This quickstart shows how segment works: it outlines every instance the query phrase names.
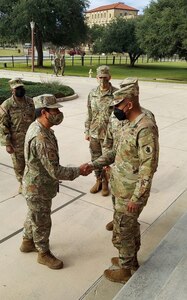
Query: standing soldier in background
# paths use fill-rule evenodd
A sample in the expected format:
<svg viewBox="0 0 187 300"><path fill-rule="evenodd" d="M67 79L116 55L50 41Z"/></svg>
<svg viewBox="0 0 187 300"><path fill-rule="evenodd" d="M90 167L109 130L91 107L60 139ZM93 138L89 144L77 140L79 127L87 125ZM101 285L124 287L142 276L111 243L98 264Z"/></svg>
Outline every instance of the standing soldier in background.
<svg viewBox="0 0 187 300"><path fill-rule="evenodd" d="M60 59L61 75L64 76L65 66L65 55L63 55Z"/></svg>
<svg viewBox="0 0 187 300"><path fill-rule="evenodd" d="M103 151L102 148L106 133L110 115L111 115L113 108L110 106L113 100L113 94L117 89L111 85L110 81L111 77L108 66L100 66L97 70L97 79L99 83L99 86L91 91L88 97L88 101L87 105L88 111L87 118L85 124L85 139L89 141L90 143L91 160L93 161L102 155ZM102 189L102 195L106 197L109 193L108 182L105 170L101 168L95 169L96 182L89 192L96 193Z"/></svg>
<svg viewBox="0 0 187 300"><path fill-rule="evenodd" d="M2 146L6 146L6 151L11 155L13 163L14 170L17 178L20 183L19 192L20 194L22 190L22 179L24 171L25 166L24 153L24 146L25 136L28 128L30 124L34 121L35 117L35 111L34 107L33 100L25 95L25 90L24 85L20 78L9 80L12 93L12 97L4 101L0 107L0 143Z"/></svg>
<svg viewBox="0 0 187 300"><path fill-rule="evenodd" d="M139 266L137 258L137 253L141 246L140 226L138 218L149 198L153 176L157 169L159 152L158 135L158 129L154 120L147 116L142 110L139 103L139 90L136 84L131 84L122 88L114 93L114 113L118 120L128 120L122 128L120 134L119 143L118 141L117 149L113 149L106 152L89 166L96 168L115 163L112 167L110 180L112 193L115 196L113 221L114 223L112 243L119 250L119 256L111 259L112 264L120 268L112 270L111 269L105 270L104 274L107 279L116 282L125 283L132 276L131 271L137 270Z"/></svg>
<svg viewBox="0 0 187 300"><path fill-rule="evenodd" d="M54 58L54 72L57 77L58 75L58 74L61 69L60 55L58 54L56 54Z"/></svg>
<svg viewBox="0 0 187 300"><path fill-rule="evenodd" d="M90 172L85 171L85 165L81 165L80 167L64 167L59 164L58 144L54 132L51 127L55 125L59 125L63 120L63 114L59 109L61 106L56 100L55 96L49 94L45 94L34 98L34 102L36 110L36 120L30 126L27 132L25 140L25 161L26 165L23 180L23 194L26 198L28 209L26 220L24 224L23 240L21 245L20 250L25 253L34 251L38 251L38 263L46 265L52 269L59 269L63 268L63 262L55 257L50 251L49 244L49 239L51 228L51 210L52 200L56 195L59 189L59 180L73 180L80 175L87 176Z"/></svg>
<svg viewBox="0 0 187 300"><path fill-rule="evenodd" d="M57 77L59 72L60 73L61 73L62 76L64 76L65 66L65 58L64 54L62 57L58 52L56 55L55 53L54 62L54 72L56 75Z"/></svg>

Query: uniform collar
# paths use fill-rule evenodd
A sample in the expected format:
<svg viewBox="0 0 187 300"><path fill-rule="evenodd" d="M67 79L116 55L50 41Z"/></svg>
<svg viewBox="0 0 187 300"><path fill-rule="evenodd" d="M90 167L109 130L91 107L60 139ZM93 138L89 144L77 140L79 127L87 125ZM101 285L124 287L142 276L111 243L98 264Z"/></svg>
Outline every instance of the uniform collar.
<svg viewBox="0 0 187 300"><path fill-rule="evenodd" d="M47 132L49 133L50 132L54 133L54 130L50 128L49 129L44 126L36 119L36 121L35 121L39 127L43 129Z"/></svg>
<svg viewBox="0 0 187 300"><path fill-rule="evenodd" d="M97 95L98 93L102 96L111 95L112 93L112 86L110 82L109 81L109 85L110 85L108 90L107 90L103 92L101 92L99 85L96 90Z"/></svg>
<svg viewBox="0 0 187 300"><path fill-rule="evenodd" d="M145 115L145 113L141 113L136 119L131 122L129 122L129 126L132 127L136 127L136 126L142 119Z"/></svg>

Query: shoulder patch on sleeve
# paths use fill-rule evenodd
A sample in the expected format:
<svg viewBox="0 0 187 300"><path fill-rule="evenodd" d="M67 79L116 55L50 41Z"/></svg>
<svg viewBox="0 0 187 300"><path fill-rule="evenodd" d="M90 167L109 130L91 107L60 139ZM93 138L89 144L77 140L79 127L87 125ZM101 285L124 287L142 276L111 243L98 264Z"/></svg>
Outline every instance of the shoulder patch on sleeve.
<svg viewBox="0 0 187 300"><path fill-rule="evenodd" d="M144 147L144 152L149 155L150 154L153 152L153 148L149 145L148 145Z"/></svg>

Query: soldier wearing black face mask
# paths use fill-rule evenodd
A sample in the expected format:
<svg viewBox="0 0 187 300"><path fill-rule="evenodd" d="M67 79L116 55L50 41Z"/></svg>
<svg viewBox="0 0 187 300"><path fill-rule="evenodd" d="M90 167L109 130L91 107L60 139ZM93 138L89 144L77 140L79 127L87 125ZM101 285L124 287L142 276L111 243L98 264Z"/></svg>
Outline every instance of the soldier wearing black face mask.
<svg viewBox="0 0 187 300"><path fill-rule="evenodd" d="M18 87L15 89L15 96L18 98L23 98L25 95L25 88L22 86Z"/></svg>
<svg viewBox="0 0 187 300"><path fill-rule="evenodd" d="M23 82L18 78L9 81L10 86L12 93L12 97L4 101L0 107L0 144L6 147L6 151L11 155L15 172L17 178L20 183L19 193L21 193L22 187L22 178L24 171L25 166L24 153L24 145L25 135L28 128L30 124L34 121L35 117L35 110L33 100L25 95L25 90Z"/></svg>

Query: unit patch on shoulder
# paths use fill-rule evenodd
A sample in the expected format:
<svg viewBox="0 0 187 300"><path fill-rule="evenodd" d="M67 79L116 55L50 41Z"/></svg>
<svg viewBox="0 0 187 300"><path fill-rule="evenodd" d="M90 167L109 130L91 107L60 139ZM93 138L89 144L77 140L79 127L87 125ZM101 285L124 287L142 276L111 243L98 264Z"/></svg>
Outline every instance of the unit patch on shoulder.
<svg viewBox="0 0 187 300"><path fill-rule="evenodd" d="M144 150L146 154L151 154L153 152L153 148L150 146L148 145L144 147Z"/></svg>

